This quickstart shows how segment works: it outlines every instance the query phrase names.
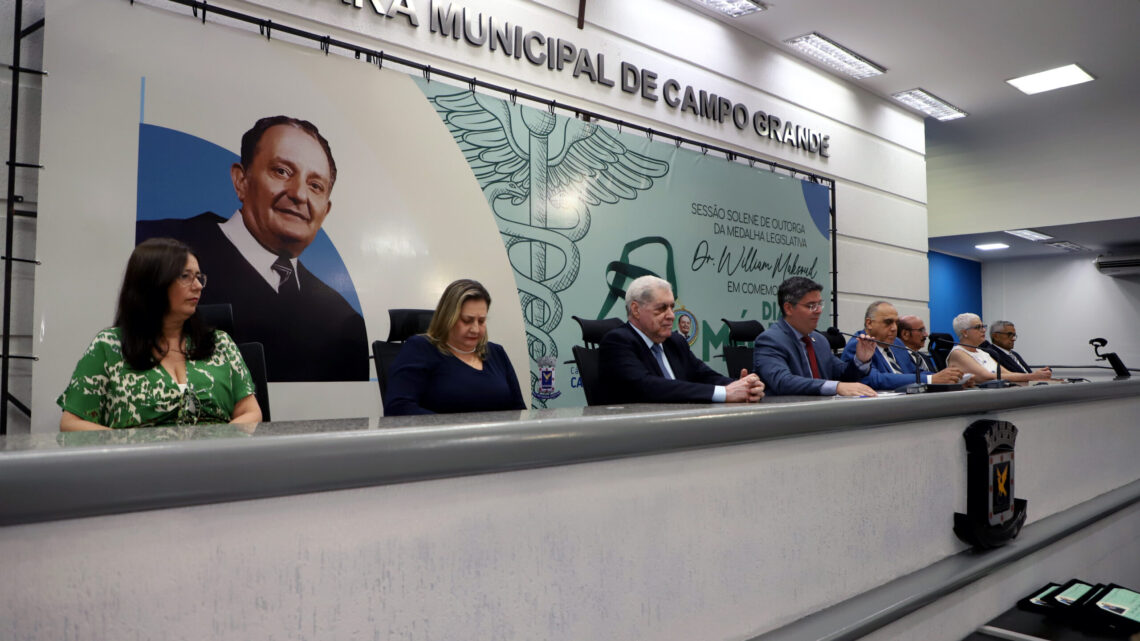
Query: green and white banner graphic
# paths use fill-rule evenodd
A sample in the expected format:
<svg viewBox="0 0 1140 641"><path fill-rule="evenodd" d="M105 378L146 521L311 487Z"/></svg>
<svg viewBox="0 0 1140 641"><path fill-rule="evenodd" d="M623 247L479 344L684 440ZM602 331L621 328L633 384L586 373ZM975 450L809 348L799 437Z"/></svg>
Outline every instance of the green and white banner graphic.
<svg viewBox="0 0 1140 641"><path fill-rule="evenodd" d="M787 276L802 275L830 285L829 194L825 187L632 134L623 134L596 124L440 83L416 80L464 154L494 216L516 279L527 338L532 400L535 407L566 407L586 404L569 347L581 343L580 326L570 318L624 318L624 288L636 277L652 273L671 282L677 301L677 328L687 337L696 354L716 370L726 371L720 354L729 332L721 319L755 319L767 325L779 319L775 289Z"/></svg>

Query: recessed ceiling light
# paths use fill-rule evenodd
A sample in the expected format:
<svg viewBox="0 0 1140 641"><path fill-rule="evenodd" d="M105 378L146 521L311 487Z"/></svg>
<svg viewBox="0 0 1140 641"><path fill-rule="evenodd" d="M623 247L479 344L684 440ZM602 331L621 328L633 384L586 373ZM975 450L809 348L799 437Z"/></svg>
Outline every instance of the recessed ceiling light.
<svg viewBox="0 0 1140 641"><path fill-rule="evenodd" d="M1029 95L1095 80L1094 77L1075 64L1072 64L1012 79L1006 81L1024 93Z"/></svg>
<svg viewBox="0 0 1140 641"><path fill-rule="evenodd" d="M1058 241L1056 242L1046 243L1050 246L1069 252L1076 252L1089 251L1088 249L1078 244L1068 241Z"/></svg>
<svg viewBox="0 0 1140 641"><path fill-rule="evenodd" d="M1006 230L1005 233L1020 237L1027 240L1034 241L1043 241L1052 239L1053 237L1042 233L1027 229L1018 229L1016 230Z"/></svg>
<svg viewBox="0 0 1140 641"><path fill-rule="evenodd" d="M906 105L941 121L951 120L968 116L966 112L920 88L913 89L892 94L893 98Z"/></svg>
<svg viewBox="0 0 1140 641"><path fill-rule="evenodd" d="M1005 249L1009 248L1009 245L1002 243L987 243L983 244L974 245L976 249L984 251L988 251Z"/></svg>
<svg viewBox="0 0 1140 641"><path fill-rule="evenodd" d="M830 40L817 33L810 33L783 41L788 45L806 55L823 63L856 79L862 79L883 74L887 69Z"/></svg>
<svg viewBox="0 0 1140 641"><path fill-rule="evenodd" d="M690 0L701 5L720 12L734 18L746 15L767 9L768 7L758 0Z"/></svg>

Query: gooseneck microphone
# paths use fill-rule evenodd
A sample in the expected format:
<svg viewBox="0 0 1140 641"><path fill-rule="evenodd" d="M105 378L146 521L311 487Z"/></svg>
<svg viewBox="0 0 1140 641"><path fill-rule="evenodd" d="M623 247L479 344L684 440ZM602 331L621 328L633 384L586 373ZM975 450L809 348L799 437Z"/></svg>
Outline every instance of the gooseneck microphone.
<svg viewBox="0 0 1140 641"><path fill-rule="evenodd" d="M828 327L827 334L831 336L846 336L850 339L856 339L861 337L854 334L849 334L846 332L841 332L835 327ZM914 362L914 383L921 387L922 381L922 372L918 362ZM899 347L894 343L890 343L870 338L870 334L863 334L867 340L885 347ZM908 347L902 346L906 351L910 352L911 360L914 360L916 351ZM918 358L923 358L919 355Z"/></svg>
<svg viewBox="0 0 1140 641"><path fill-rule="evenodd" d="M1121 380L1132 376L1129 370L1123 363L1120 357L1115 353L1101 353L1099 348L1106 347L1108 341L1103 338L1094 338L1088 342L1094 348L1094 352L1098 359L1096 360L1107 360L1112 367L1116 375L1115 380Z"/></svg>

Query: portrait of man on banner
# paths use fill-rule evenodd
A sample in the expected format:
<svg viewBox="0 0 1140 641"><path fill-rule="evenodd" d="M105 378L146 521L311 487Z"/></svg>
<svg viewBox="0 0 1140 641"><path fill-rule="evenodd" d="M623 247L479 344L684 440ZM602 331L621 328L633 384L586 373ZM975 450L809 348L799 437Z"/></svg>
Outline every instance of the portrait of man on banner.
<svg viewBox="0 0 1140 641"><path fill-rule="evenodd" d="M179 154L179 145L209 145L191 136L143 124L140 134L139 206L135 243L154 237L172 237L187 243L196 253L210 285L204 289L200 304L230 304L233 312L233 338L238 342L261 342L265 349L268 381L280 382L369 380L368 347L364 320L348 272L321 227L330 212L337 170L331 147L312 122L279 114L259 119L241 138L240 158L223 165L219 160L227 155L214 153L215 160L188 169L190 185L207 174L215 186L226 171L239 205L228 217L209 210L187 218L155 218L156 212L175 213L177 196L165 192L170 176L148 180L156 172L143 163L158 162L184 163L195 154ZM307 267L301 256L320 262L325 280Z"/></svg>

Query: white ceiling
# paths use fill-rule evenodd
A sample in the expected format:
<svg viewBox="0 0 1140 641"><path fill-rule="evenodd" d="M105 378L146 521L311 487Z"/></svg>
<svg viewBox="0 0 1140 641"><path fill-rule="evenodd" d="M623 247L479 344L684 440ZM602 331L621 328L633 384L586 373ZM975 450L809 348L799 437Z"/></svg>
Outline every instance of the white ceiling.
<svg viewBox="0 0 1140 641"><path fill-rule="evenodd" d="M967 118L944 122L927 119L927 146L935 142L980 139L1017 121L1047 122L1061 128L1076 118L1091 119L1125 104L1137 105L1137 121L1140 126L1140 0L872 0L765 0L770 9L734 20L685 0L675 1L717 18L801 59L783 40L816 31L886 68L886 74L852 83L889 100L891 93L921 87L971 114ZM1007 84L1004 80L1075 62L1098 79L1093 82L1029 97ZM1099 247L1140 244L1140 223L1117 227L1101 225L1088 228L1084 240ZM972 239L960 235L954 239L959 248ZM931 239L931 249L938 249L938 239Z"/></svg>

